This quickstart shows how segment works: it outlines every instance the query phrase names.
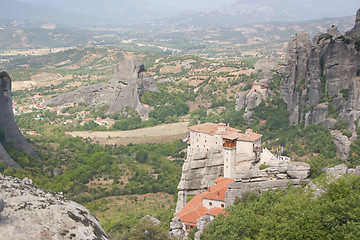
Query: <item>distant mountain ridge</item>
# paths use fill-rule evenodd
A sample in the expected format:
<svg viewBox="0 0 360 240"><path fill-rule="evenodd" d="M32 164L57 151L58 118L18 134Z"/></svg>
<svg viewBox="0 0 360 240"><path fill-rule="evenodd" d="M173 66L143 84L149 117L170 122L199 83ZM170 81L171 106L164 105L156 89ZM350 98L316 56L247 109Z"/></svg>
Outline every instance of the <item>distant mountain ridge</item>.
<svg viewBox="0 0 360 240"><path fill-rule="evenodd" d="M155 24L164 23L181 25L186 24L204 28L219 27L227 27L240 26L245 24L262 23L292 21L302 21L327 17L339 17L351 15L351 9L359 8L354 1L349 0L345 0L341 2L334 0L325 1L321 0L316 1L304 0L300 3L296 1L272 0L273 1L259 0L255 0L250 2L246 0L239 0L232 4L232 0L225 0L220 3L213 0L181 1L139 0L128 1L126 0L105 0L101 1L91 0L54 0L50 1L42 0L0 0L2 11L0 19L10 19L33 20L75 26L118 26L149 21Z"/></svg>
<svg viewBox="0 0 360 240"><path fill-rule="evenodd" d="M302 1L301 3L294 1L289 1L285 3L281 0L274 0L270 1L262 0L255 0L250 2L245 0L238 0L237 2L231 5L207 12L198 12L186 14L182 14L171 18L164 19L160 22L163 24L170 24L178 26L191 25L197 28L228 27L236 27L250 24L284 22L297 22L318 19L326 17L332 17L349 16L346 11L341 11L336 7L339 3L332 0L327 3L333 7L329 8L325 8L321 7L324 1ZM359 6L355 4L349 4L354 6L346 9L355 9Z"/></svg>

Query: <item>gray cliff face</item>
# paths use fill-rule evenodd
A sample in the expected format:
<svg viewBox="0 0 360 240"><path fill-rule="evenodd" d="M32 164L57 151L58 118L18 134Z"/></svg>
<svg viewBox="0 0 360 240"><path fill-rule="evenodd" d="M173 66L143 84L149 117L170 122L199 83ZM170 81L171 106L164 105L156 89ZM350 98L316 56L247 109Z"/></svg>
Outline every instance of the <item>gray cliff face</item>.
<svg viewBox="0 0 360 240"><path fill-rule="evenodd" d="M235 179L235 182L229 184L228 189L225 195L225 205L228 206L233 205L234 201L236 197L240 197L244 194L251 192L261 193L270 189L273 189L281 187L285 187L290 184L296 186L301 184L301 181L305 181L309 175L310 171L310 166L306 163L300 162L282 161L278 161L274 160L269 162L269 166L265 169L261 170L260 171L259 166L256 166L244 174Z"/></svg>
<svg viewBox="0 0 360 240"><path fill-rule="evenodd" d="M356 15L355 27L344 35L347 37L350 37L359 39L360 37L360 9L358 9Z"/></svg>
<svg viewBox="0 0 360 240"><path fill-rule="evenodd" d="M4 72L0 72L0 77L0 126L5 132L5 142L13 142L15 147L19 149L24 151L32 157L39 158L30 145L26 140L17 126L12 109L11 84L11 79L8 73ZM19 167L10 157L2 146L0 148L0 161L4 163L9 166L15 167Z"/></svg>
<svg viewBox="0 0 360 240"><path fill-rule="evenodd" d="M151 75L145 73L144 65L140 59L126 56L120 60L120 62L115 66L113 78L107 83L96 84L81 88L72 92L67 93L45 101L45 105L53 104L58 106L67 105L74 103L83 103L94 106L97 105L109 105L108 113L119 111L126 107L130 107L136 109L140 115L146 116L149 112L151 110L144 106L140 103L139 98L145 91L157 91L158 89L154 80Z"/></svg>
<svg viewBox="0 0 360 240"><path fill-rule="evenodd" d="M97 220L90 211L83 206L72 201L66 199L62 194L49 191L44 191L36 188L31 185L32 181L26 178L22 181L16 178L3 176L0 173L0 195L4 202L4 208L0 216L0 239L27 239L31 240L46 239L109 239Z"/></svg>
<svg viewBox="0 0 360 240"><path fill-rule="evenodd" d="M311 43L309 39L309 35L306 33L301 33L296 35L291 39L287 48L287 55L286 80L282 86L280 95L283 100L287 103L290 114L290 121L293 125L298 123L298 108L300 101L301 94L295 91L300 84L300 81L304 80L306 75L307 66L307 62L311 47Z"/></svg>
<svg viewBox="0 0 360 240"><path fill-rule="evenodd" d="M360 77L360 52L356 47L360 38L360 8L357 12L356 22L354 28L341 37L336 27L332 26L326 33L318 33L310 43L308 34L304 33L300 33L292 38L288 46L287 53L287 60L286 79L281 88L281 97L287 104L290 114L289 123L296 126L299 122L312 123L322 123L332 129L336 123L333 118L329 118L328 113L329 106L338 109L340 118L348 122L349 129L356 138L355 124L360 117L360 89L359 85ZM342 154L343 157L348 154Z"/></svg>
<svg viewBox="0 0 360 240"><path fill-rule="evenodd" d="M223 152L219 149L213 149L207 152L203 151L194 153L193 156L189 156L184 163L182 170L182 174L180 182L178 186L178 199L176 208L176 212L180 211L185 205L187 196L191 195L195 195L204 191L210 186L215 185L214 180L218 177L223 175L224 169L224 162Z"/></svg>
<svg viewBox="0 0 360 240"><path fill-rule="evenodd" d="M270 57L265 57L261 59L256 62L254 72L257 73L258 82L254 82L253 88L246 92L239 92L236 97L236 101L235 110L238 111L245 107L247 108L245 110L248 115L248 111L257 106L263 101L265 101L268 97L272 98L273 94L267 85L272 81L274 73L273 71L279 71L280 67L275 57L269 56ZM261 87L261 88L254 86L257 84L258 87L261 84L267 87Z"/></svg>

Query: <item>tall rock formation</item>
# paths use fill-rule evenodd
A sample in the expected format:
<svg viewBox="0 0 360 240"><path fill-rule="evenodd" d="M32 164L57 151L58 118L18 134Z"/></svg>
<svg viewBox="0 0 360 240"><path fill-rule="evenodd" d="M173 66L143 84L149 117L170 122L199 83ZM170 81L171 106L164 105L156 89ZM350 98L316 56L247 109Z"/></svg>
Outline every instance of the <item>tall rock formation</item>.
<svg viewBox="0 0 360 240"><path fill-rule="evenodd" d="M0 127L5 134L4 141L7 142L13 142L15 147L19 149L24 151L32 157L39 158L30 145L26 140L17 126L15 121L13 112L12 108L11 85L11 79L8 73L4 72L0 72L0 77ZM19 167L17 163L14 162L0 143L0 161L4 163L9 166L15 167Z"/></svg>
<svg viewBox="0 0 360 240"><path fill-rule="evenodd" d="M353 135L353 139L356 139L356 125L360 117L360 8L357 12L355 27L343 36L341 36L336 27L332 26L326 33L318 33L311 42L307 33L301 33L294 36L290 41L287 50L287 60L286 79L281 88L281 97L287 104L290 115L290 124L295 125L301 122L310 123L322 123L332 129L337 121L329 116L329 110L333 113L337 111L341 119L347 121L349 129ZM348 153L343 153L342 158L344 159Z"/></svg>
<svg viewBox="0 0 360 240"><path fill-rule="evenodd" d="M0 239L23 239L36 240L41 239L45 240L52 239L93 239L104 240L109 238L96 218L90 211L83 206L67 199L60 193L45 191L33 187L30 179L26 178L22 181L16 178L0 175L0 202L3 198L4 208L0 216Z"/></svg>
<svg viewBox="0 0 360 240"><path fill-rule="evenodd" d="M263 101L265 101L268 97L272 98L273 94L271 90L268 88L268 84L272 81L274 72L280 72L280 67L275 57L269 56L270 57L265 57L261 59L256 62L254 72L257 76L258 81L253 83L252 87L249 91L245 92L239 92L236 97L236 103L235 110L238 111L245 107L245 112L244 117L248 119L251 115L251 109L259 105Z"/></svg>
<svg viewBox="0 0 360 240"><path fill-rule="evenodd" d="M149 113L150 109L144 106L140 103L139 98L145 91L157 91L158 89L153 77L145 72L145 67L141 60L133 57L125 56L120 61L115 67L113 78L107 83L100 83L81 88L72 92L67 93L45 101L45 105L53 104L58 106L67 105L74 103L84 103L91 106L100 105L109 105L108 113L119 111L126 107L130 107L136 109L140 115L145 116Z"/></svg>

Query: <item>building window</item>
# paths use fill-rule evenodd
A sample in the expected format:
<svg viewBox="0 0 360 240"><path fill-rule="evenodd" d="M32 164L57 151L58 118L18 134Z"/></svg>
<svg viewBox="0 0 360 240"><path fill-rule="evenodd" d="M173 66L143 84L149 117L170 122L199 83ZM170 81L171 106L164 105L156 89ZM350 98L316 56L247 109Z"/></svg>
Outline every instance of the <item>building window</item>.
<svg viewBox="0 0 360 240"><path fill-rule="evenodd" d="M221 204L221 208L224 208L224 204Z"/></svg>
<svg viewBox="0 0 360 240"><path fill-rule="evenodd" d="M209 202L209 206L212 206L212 202Z"/></svg>

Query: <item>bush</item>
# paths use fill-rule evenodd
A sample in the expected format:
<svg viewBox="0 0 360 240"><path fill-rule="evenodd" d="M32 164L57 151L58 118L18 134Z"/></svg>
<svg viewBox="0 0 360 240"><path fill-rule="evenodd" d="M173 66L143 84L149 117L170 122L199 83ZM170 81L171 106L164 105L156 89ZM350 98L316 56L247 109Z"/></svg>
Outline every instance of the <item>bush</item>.
<svg viewBox="0 0 360 240"><path fill-rule="evenodd" d="M360 200L360 176L348 175L334 182L325 185L328 191L318 198L314 198L312 194L303 188L290 187L284 190L278 190L263 192L259 198L241 202L229 208L227 216L218 216L205 230L200 239L227 239L231 240L240 239L348 239L360 239L360 233L359 231L360 221L359 215L360 207L358 203Z"/></svg>
<svg viewBox="0 0 360 240"><path fill-rule="evenodd" d="M262 164L259 166L260 171L261 170L263 170L269 167L268 165Z"/></svg>

